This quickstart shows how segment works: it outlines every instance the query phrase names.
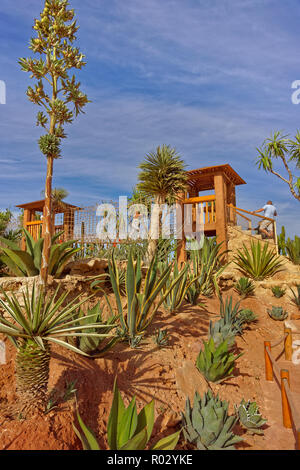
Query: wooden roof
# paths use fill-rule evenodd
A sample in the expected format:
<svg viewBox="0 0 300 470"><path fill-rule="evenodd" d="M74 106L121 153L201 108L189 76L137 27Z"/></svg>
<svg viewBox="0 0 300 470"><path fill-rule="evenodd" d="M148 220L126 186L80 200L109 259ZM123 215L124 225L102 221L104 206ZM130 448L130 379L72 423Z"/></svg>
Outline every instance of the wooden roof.
<svg viewBox="0 0 300 470"><path fill-rule="evenodd" d="M235 185L241 185L246 183L233 169L229 164L224 164L226 165L221 165L201 168L193 170L187 171L188 177L188 185L191 187L196 187L200 191L214 189L214 176L218 173L222 173L229 181Z"/></svg>
<svg viewBox="0 0 300 470"><path fill-rule="evenodd" d="M41 200L40 200L32 202L19 205L15 206L22 209L31 210L39 212L43 212L43 210L45 203L45 199ZM63 212L68 209L79 209L81 208L63 201L55 204L53 209L55 213Z"/></svg>

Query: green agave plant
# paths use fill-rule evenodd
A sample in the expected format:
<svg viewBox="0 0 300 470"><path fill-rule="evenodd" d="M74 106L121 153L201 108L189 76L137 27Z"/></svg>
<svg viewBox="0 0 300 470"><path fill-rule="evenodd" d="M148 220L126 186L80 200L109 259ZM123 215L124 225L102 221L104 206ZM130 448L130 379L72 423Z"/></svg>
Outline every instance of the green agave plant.
<svg viewBox="0 0 300 470"><path fill-rule="evenodd" d="M78 302L79 296L65 305L69 292L58 296L59 286L54 294L47 296L43 290L37 289L34 283L31 295L28 289L22 295L22 304L12 292L9 296L3 289L0 290L4 299L0 298L0 305L5 313L0 315L0 332L8 337L17 349L15 364L17 394L21 400L28 408L43 407L47 401L47 388L49 376L49 365L51 353L50 343L54 343L78 353L87 356L83 351L67 342L66 338L72 336L83 337L97 337L102 338L109 335L87 331L93 329L98 331L108 326L97 323L82 325L80 319L74 319L73 315L87 299Z"/></svg>
<svg viewBox="0 0 300 470"><path fill-rule="evenodd" d="M297 285L295 290L291 288L290 289L293 295L293 297L291 299L294 304L300 309L300 285Z"/></svg>
<svg viewBox="0 0 300 470"><path fill-rule="evenodd" d="M152 434L154 423L154 400L148 403L138 414L136 404L136 397L134 396L126 409L115 379L113 394L113 400L108 422L107 435L107 439L110 450L145 450ZM84 450L101 450L94 434L84 423L77 410L77 418L81 431L73 424L74 431L81 441ZM152 446L150 450L172 450L176 447L181 431L177 432L162 439Z"/></svg>
<svg viewBox="0 0 300 470"><path fill-rule="evenodd" d="M219 297L220 303L220 314L221 320L220 320L223 324L230 325L239 333L236 334L242 334L243 330L242 326L243 322L241 321L240 316L242 309L240 309L240 302L236 302L233 306L233 300L232 295L230 298L226 298L225 303L221 296Z"/></svg>
<svg viewBox="0 0 300 470"><path fill-rule="evenodd" d="M267 311L270 317L274 320L282 321L286 319L288 316L288 312L283 310L283 308L282 307L272 306L272 309L267 309Z"/></svg>
<svg viewBox="0 0 300 470"><path fill-rule="evenodd" d="M184 271L181 271L168 288L164 291L163 295L161 295L171 273L172 268L172 264L169 264L162 273L158 273L158 258L154 256L147 270L145 279L142 283L142 274L140 257L138 256L136 262L134 262L132 254L130 254L128 260L126 272L126 308L124 307L119 283L118 267L113 255L108 264L110 279L116 302L122 330L122 335L129 339L129 344L133 345L137 337L143 334L152 321L155 314L160 306L184 275Z"/></svg>
<svg viewBox="0 0 300 470"><path fill-rule="evenodd" d="M1 254L0 258L13 274L18 277L27 277L40 275L41 263L44 239L40 237L36 242L26 229L23 230L26 241L26 251L20 250L19 245L13 241L0 237L1 244L6 246L1 246ZM61 236L63 232L60 232L52 237L52 242L48 274L59 276L67 263L81 248L73 248L75 241L73 240L61 243L55 244L55 241Z"/></svg>
<svg viewBox="0 0 300 470"><path fill-rule="evenodd" d="M212 296L215 289L218 293L219 291L217 281L219 277L226 267L226 265L221 265L220 258L220 254L222 243L217 244L214 239L212 240L204 237L204 243L201 250L191 250L191 266L189 266L189 273L188 278L191 282L196 276L196 280L192 282L187 290L186 296L186 300L193 305L197 305L200 295L208 297Z"/></svg>
<svg viewBox="0 0 300 470"><path fill-rule="evenodd" d="M197 282L197 276L192 276L188 279L188 266L186 265L180 272L177 262L174 262L174 267L170 274L167 281L162 290L161 295L165 298L164 302L164 306L172 313L177 312L180 308L185 298L186 294L188 290L192 284ZM168 268L168 264L162 262L160 266L160 271L163 272ZM166 297L165 295L169 290L169 293ZM174 284L173 288L170 287Z"/></svg>
<svg viewBox="0 0 300 470"><path fill-rule="evenodd" d="M296 265L300 265L300 237L296 236L295 235L295 239L293 240L288 239L286 243L286 250L288 258Z"/></svg>
<svg viewBox="0 0 300 470"><path fill-rule="evenodd" d="M100 357L114 346L121 339L118 337L113 337L113 338L104 336L100 337L90 336L75 337L71 337L68 342L74 345L83 352L94 358ZM106 320L103 319L103 309L99 301L94 307L88 310L86 315L81 308L74 317L74 318L78 319L78 324L86 327L94 324L101 325L103 329L101 331L103 335L109 334L112 330L116 328L116 324L118 320L118 316L111 311L111 316ZM92 326L85 331L88 333L97 333L97 328Z"/></svg>
<svg viewBox="0 0 300 470"><path fill-rule="evenodd" d="M279 286L275 286L271 288L273 294L276 298L280 298L284 295L286 291L285 289L281 289L281 287Z"/></svg>
<svg viewBox="0 0 300 470"><path fill-rule="evenodd" d="M216 347L217 347L226 340L229 348L233 347L235 343L235 338L238 333L239 335L239 331L232 324L224 323L223 318L219 321L214 322L210 321L209 328L209 333L208 331L209 338L212 338Z"/></svg>
<svg viewBox="0 0 300 470"><path fill-rule="evenodd" d="M261 429L263 425L268 421L262 418L257 405L256 402L251 402L250 399L247 403L243 398L241 402L236 408L236 411L240 422L242 426L254 434L259 434L261 435L265 432Z"/></svg>
<svg viewBox="0 0 300 470"><path fill-rule="evenodd" d="M214 323L210 320L209 329L209 338L212 338L216 347L226 340L230 349L235 343L235 339L236 335L241 335L243 332L243 321L240 316L241 312L240 308L240 304L238 301L234 306L232 296L230 299L226 298L225 304L222 297L220 295L220 319Z"/></svg>
<svg viewBox="0 0 300 470"><path fill-rule="evenodd" d="M243 440L233 433L233 429L238 420L237 416L228 416L228 402L220 400L218 396L215 397L209 389L208 392L201 398L198 392L195 392L193 408L191 406L189 398L186 400L185 413L182 413L183 431L184 437L186 441L197 446L198 450L235 450L234 445Z"/></svg>
<svg viewBox="0 0 300 470"><path fill-rule="evenodd" d="M153 340L157 345L160 348L168 346L169 342L169 334L167 330L168 329L162 330L159 327L159 329L155 331L155 335L153 336Z"/></svg>
<svg viewBox="0 0 300 470"><path fill-rule="evenodd" d="M282 262L279 256L274 251L269 248L267 243L262 244L258 241L257 243L251 242L249 251L245 244L243 244L243 250L237 250L238 254L234 258L234 262L242 273L255 280L262 280L273 275L282 270Z"/></svg>
<svg viewBox="0 0 300 470"><path fill-rule="evenodd" d="M222 342L217 348L212 337L208 342L203 341L204 345L204 350L201 350L196 361L196 365L199 370L209 382L219 383L232 377L233 377L232 371L233 372L236 360L243 354L235 355L231 352L229 350L227 341Z"/></svg>
<svg viewBox="0 0 300 470"><path fill-rule="evenodd" d="M245 277L241 277L239 280L235 285L235 289L238 293L241 296L245 298L245 297L250 296L254 294L255 287L253 283L249 278Z"/></svg>

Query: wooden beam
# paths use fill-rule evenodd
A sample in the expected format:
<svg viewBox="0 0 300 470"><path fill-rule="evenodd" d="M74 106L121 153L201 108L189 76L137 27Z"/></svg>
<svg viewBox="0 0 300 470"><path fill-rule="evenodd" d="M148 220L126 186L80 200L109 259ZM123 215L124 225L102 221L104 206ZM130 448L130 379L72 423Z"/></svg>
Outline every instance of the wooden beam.
<svg viewBox="0 0 300 470"><path fill-rule="evenodd" d="M188 198L183 200L183 203L186 204L191 204L205 202L210 202L215 200L216 198L216 196L214 195L207 195L209 196L194 197Z"/></svg>
<svg viewBox="0 0 300 470"><path fill-rule="evenodd" d="M226 204L226 187L223 174L219 173L214 176L214 181L216 200L216 227L217 243L223 243L222 247L222 251L227 250L228 246L227 239L227 227Z"/></svg>

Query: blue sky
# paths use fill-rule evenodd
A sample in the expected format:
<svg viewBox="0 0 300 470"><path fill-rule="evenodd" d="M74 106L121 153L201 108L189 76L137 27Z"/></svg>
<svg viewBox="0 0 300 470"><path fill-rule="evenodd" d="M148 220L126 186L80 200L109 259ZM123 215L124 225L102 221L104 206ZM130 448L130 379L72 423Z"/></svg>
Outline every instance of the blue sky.
<svg viewBox="0 0 300 470"><path fill-rule="evenodd" d="M54 186L64 186L69 192L68 202L83 206L129 194L136 181L138 166L145 154L164 143L174 146L190 168L229 163L248 183L237 189L237 205L248 210L259 209L269 198L277 205L279 229L283 223L291 236L300 232L299 202L289 195L288 187L273 176L258 171L255 165L256 149L272 131L281 129L293 135L300 126L300 105L291 104L292 82L300 78L299 57L300 0L162 0L70 0L79 21L78 43L87 60L87 66L76 74L91 102L86 108L86 114L78 118L72 126L67 127L68 138L63 144L62 159L54 163ZM0 80L5 81L7 89L7 104L0 107L0 208L39 199L44 185L46 162L36 145L41 129L35 127L37 107L27 100L24 92L32 80L19 67L17 58L32 55L27 46L32 33L33 18L38 17L43 5L42 0L0 0Z"/></svg>

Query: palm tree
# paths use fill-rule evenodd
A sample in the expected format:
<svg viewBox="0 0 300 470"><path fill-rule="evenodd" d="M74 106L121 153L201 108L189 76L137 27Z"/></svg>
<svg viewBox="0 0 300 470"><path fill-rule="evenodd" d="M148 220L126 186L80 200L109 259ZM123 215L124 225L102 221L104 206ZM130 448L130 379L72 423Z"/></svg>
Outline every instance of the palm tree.
<svg viewBox="0 0 300 470"><path fill-rule="evenodd" d="M139 182L137 186L137 190L149 195L153 197L156 204L164 204L167 200L174 199L181 192L186 190L186 184L187 178L185 170L186 165L180 156L177 154L176 149L167 145L157 146L156 152L147 154L144 161L138 166L141 170L138 176ZM149 259L154 256L157 246L157 240L151 239L149 243L148 254Z"/></svg>
<svg viewBox="0 0 300 470"><path fill-rule="evenodd" d="M52 203L57 204L61 203L62 201L68 197L69 193L67 190L61 187L62 188L53 188L51 193ZM45 196L45 192L44 189L41 193L43 197Z"/></svg>

